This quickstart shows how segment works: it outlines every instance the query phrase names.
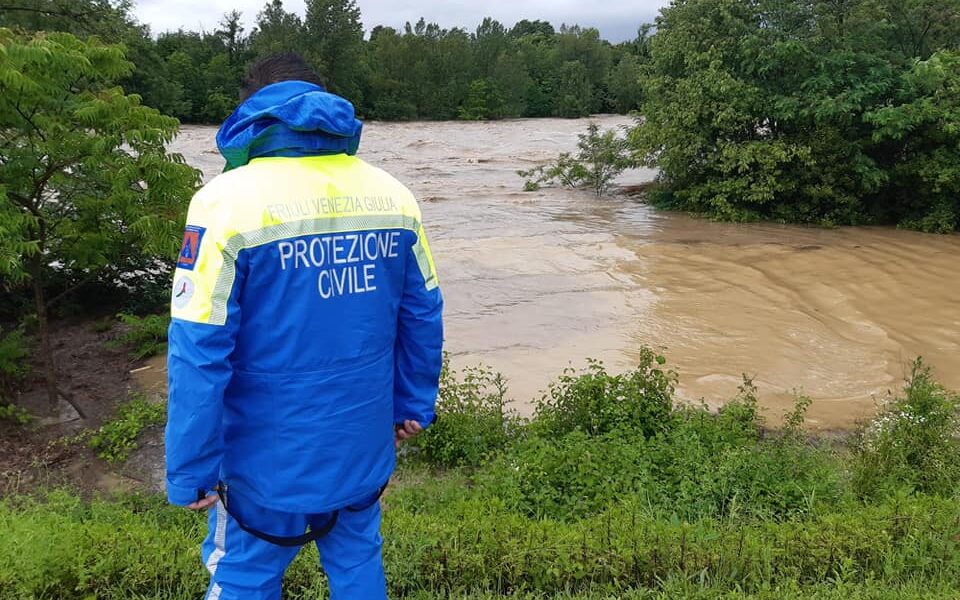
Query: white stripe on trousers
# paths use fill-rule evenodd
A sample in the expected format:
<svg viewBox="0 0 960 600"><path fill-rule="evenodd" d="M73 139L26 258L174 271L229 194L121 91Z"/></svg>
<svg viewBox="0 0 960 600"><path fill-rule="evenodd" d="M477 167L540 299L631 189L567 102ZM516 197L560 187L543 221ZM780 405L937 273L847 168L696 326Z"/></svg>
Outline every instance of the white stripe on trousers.
<svg viewBox="0 0 960 600"><path fill-rule="evenodd" d="M227 519L227 513L222 508L219 500L214 509L216 512L216 527L214 535L214 539L215 549L208 558L206 563L206 567L212 577L215 575L219 562L225 554L225 542ZM219 584L214 583L206 600L218 600L223 590Z"/></svg>

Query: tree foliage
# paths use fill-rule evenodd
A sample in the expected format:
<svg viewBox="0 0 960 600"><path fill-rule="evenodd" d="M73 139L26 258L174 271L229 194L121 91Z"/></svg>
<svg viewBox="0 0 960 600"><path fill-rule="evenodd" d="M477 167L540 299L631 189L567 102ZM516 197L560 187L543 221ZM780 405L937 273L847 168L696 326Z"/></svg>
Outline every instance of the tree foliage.
<svg viewBox="0 0 960 600"><path fill-rule="evenodd" d="M955 49L960 38L960 13L955 2L920 0L905 2L783 0L685 0L664 9L650 42L640 112L643 116L631 137L640 159L661 169L662 191L653 199L661 205L737 220L769 219L823 224L894 223L935 231L950 231L958 226L954 176L958 125Z"/></svg>
<svg viewBox="0 0 960 600"><path fill-rule="evenodd" d="M139 96L126 94L115 83L130 74L132 68L119 46L104 44L94 38L84 41L68 33L39 33L27 36L0 28L0 192L0 277L31 288L52 401L57 394L46 325L49 308L71 290L98 283L110 289L139 271L156 271L174 256L186 205L197 181L197 172L164 148L177 131L177 121L141 104Z"/></svg>
<svg viewBox="0 0 960 600"><path fill-rule="evenodd" d="M377 119L485 119L550 116L577 117L599 112L628 111L638 106L642 38L615 46L601 39L597 29L563 26L557 31L549 22L522 20L510 28L488 16L471 32L463 28L446 29L422 19L399 29L374 25L367 40L356 0L308 0L302 18L280 0L267 0L249 33L244 31L240 12L229 11L213 31L172 31L155 36L131 17L129 0L4 0L18 9L0 11L0 25L27 31L68 31L79 36L98 35L105 41L124 44L135 67L122 82L124 88L140 95L146 104L187 122L221 122L236 105L237 92L246 65L258 58L279 52L300 52L321 73L331 90L350 99L363 117Z"/></svg>

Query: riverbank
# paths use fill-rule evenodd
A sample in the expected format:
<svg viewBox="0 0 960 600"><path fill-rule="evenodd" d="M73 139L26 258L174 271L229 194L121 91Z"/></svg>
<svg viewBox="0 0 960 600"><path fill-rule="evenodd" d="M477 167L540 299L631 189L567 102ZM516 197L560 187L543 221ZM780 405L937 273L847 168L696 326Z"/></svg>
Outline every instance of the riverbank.
<svg viewBox="0 0 960 600"><path fill-rule="evenodd" d="M401 598L641 598L850 598L879 599L960 598L960 398L938 384L923 363L915 363L908 385L888 401L880 415L846 440L809 438L802 427L808 402L799 396L783 429L768 430L758 409L757 390L749 383L717 413L702 405L676 405L673 392L677 377L658 354L645 349L635 370L613 375L597 364L559 379L529 421L508 411L501 377L485 369L443 373L437 423L403 453L398 472L384 499L384 550L392 597ZM129 492L85 500L70 487L49 491L26 485L0 501L0 587L11 600L32 598L165 600L196 597L206 583L197 545L204 534L206 517L166 505L161 495ZM293 565L286 582L286 599L316 598L325 592L313 549L306 550Z"/></svg>

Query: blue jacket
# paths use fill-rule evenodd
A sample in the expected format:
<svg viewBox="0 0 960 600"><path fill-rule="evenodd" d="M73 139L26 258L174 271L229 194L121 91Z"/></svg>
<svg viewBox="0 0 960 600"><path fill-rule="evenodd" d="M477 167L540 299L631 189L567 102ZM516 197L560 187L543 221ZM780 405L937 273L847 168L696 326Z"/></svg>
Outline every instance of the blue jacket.
<svg viewBox="0 0 960 600"><path fill-rule="evenodd" d="M243 103L221 128L217 140L229 168L199 191L191 202L172 294L169 339L169 411L166 432L167 490L171 503L186 505L224 480L231 492L267 509L314 514L338 509L369 497L388 479L394 467L393 425L411 418L426 426L432 422L442 356L442 301L435 268L414 196L394 178L355 157L361 126L349 102L302 81L269 85Z"/></svg>

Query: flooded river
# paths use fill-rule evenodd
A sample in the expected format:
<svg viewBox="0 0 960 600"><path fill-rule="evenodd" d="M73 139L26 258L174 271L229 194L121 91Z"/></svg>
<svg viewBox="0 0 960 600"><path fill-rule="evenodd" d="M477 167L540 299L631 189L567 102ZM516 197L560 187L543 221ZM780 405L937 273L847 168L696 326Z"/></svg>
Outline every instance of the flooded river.
<svg viewBox="0 0 960 600"><path fill-rule="evenodd" d="M586 120L521 120L495 123L367 123L359 156L395 175L419 196L446 298L446 345L457 367L482 362L505 374L521 412L567 366L583 367L586 357L601 358L612 370L629 369L640 346L662 347L681 376L680 397L716 405L733 395L744 373L753 376L772 421L791 404L795 389L813 397L810 422L823 429L847 427L873 410L874 400L899 387L910 359L922 354L949 387L960 388L960 236L936 236L879 228L827 230L771 225L736 225L658 212L625 197L595 198L590 192L552 189L526 194L515 172L573 148ZM173 146L210 178L223 168L214 143L215 128L187 127ZM623 185L651 180L652 171L633 171L620 178ZM605 128L629 124L624 117L597 118Z"/></svg>

